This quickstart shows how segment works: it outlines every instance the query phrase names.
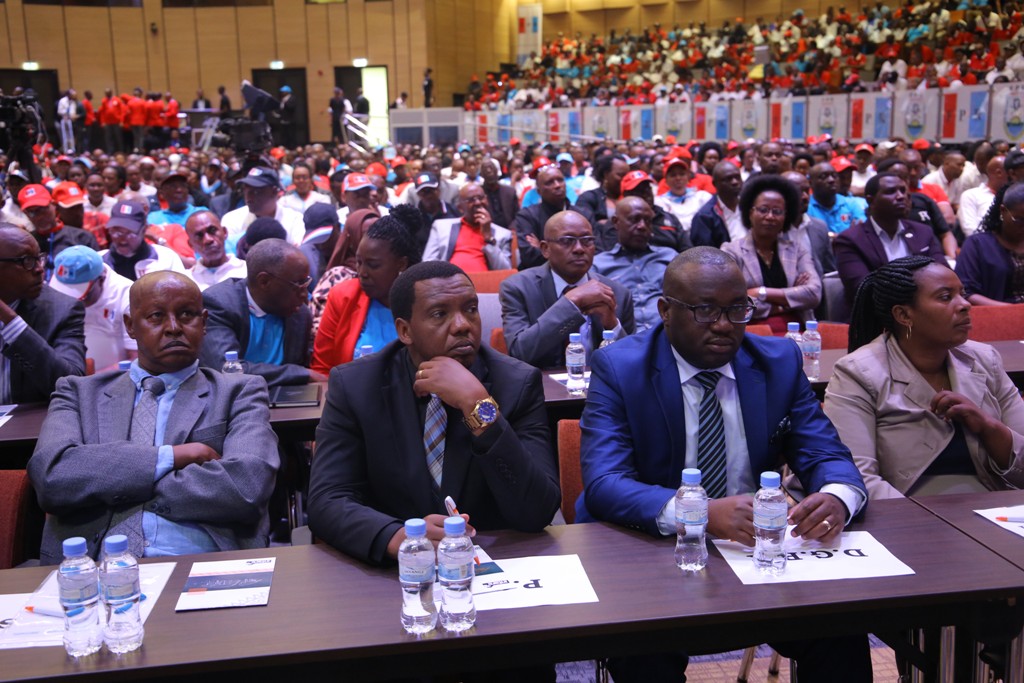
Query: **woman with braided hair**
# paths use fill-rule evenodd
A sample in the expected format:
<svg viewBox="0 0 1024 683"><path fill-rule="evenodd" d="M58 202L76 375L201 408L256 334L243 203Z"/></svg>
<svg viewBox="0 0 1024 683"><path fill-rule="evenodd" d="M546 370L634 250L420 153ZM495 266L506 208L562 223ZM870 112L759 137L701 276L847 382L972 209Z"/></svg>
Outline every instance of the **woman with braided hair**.
<svg viewBox="0 0 1024 683"><path fill-rule="evenodd" d="M825 396L824 410L853 454L871 499L938 493L1020 488L1024 483L1024 402L1004 370L999 354L989 346L968 340L971 305L955 272L925 256L909 256L892 261L870 274L856 291L850 328L849 354L836 363Z"/></svg>

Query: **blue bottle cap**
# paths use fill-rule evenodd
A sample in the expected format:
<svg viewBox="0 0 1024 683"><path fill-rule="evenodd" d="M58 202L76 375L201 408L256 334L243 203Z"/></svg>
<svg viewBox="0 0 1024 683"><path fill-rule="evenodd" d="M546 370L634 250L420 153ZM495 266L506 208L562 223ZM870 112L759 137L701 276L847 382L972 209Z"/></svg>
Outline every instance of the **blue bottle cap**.
<svg viewBox="0 0 1024 683"><path fill-rule="evenodd" d="M696 468L687 468L682 470L682 483L688 485L699 485L701 482L702 474L700 469Z"/></svg>
<svg viewBox="0 0 1024 683"><path fill-rule="evenodd" d="M805 323L806 330L810 331L811 330L817 330L818 326L818 321L814 320L810 320Z"/></svg>
<svg viewBox="0 0 1024 683"><path fill-rule="evenodd" d="M127 550L128 546L128 541L125 535L118 534L116 535L109 536L104 539L104 552L108 554L114 554L121 553Z"/></svg>
<svg viewBox="0 0 1024 683"><path fill-rule="evenodd" d="M118 369L121 371L126 371L130 370L132 361L128 360L122 360L118 362Z"/></svg>
<svg viewBox="0 0 1024 683"><path fill-rule="evenodd" d="M466 525L465 519L460 516L453 516L445 519L444 526L446 535L454 536L457 535L465 535Z"/></svg>
<svg viewBox="0 0 1024 683"><path fill-rule="evenodd" d="M570 343L582 343L582 338L580 333L570 333L569 337Z"/></svg>
<svg viewBox="0 0 1024 683"><path fill-rule="evenodd" d="M406 536L410 538L416 538L425 536L426 532L426 524L425 520L416 518L406 520L405 527Z"/></svg>
<svg viewBox="0 0 1024 683"><path fill-rule="evenodd" d="M225 361L238 361L238 351L227 351L225 354Z"/></svg>
<svg viewBox="0 0 1024 683"><path fill-rule="evenodd" d="M87 545L86 540L82 537L72 537L63 541L62 547L64 556L67 557L72 557L85 555L87 551Z"/></svg>
<svg viewBox="0 0 1024 683"><path fill-rule="evenodd" d="M615 336L615 330L602 330L602 340L613 340Z"/></svg>
<svg viewBox="0 0 1024 683"><path fill-rule="evenodd" d="M374 353L374 349L373 345L368 344L360 346L360 352L361 356L365 356L370 355Z"/></svg>
<svg viewBox="0 0 1024 683"><path fill-rule="evenodd" d="M780 473L772 471L773 472L763 472L760 477L760 484L762 488L779 488L781 483Z"/></svg>
<svg viewBox="0 0 1024 683"><path fill-rule="evenodd" d="M787 325L787 332L791 333L800 331L800 324L797 322L788 322Z"/></svg>

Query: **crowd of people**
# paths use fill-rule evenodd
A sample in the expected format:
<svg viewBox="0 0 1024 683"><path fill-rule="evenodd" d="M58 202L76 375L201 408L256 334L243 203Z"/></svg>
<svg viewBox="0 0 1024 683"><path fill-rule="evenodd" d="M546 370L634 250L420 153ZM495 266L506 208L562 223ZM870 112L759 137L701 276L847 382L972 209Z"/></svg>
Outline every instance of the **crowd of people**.
<svg viewBox="0 0 1024 683"><path fill-rule="evenodd" d="M528 58L520 74L489 73L482 81L474 75L468 86L465 109L521 109L558 107L651 104L861 91L872 87L890 91L1016 81L1024 77L1024 54L1018 44L1024 35L1024 13L1018 2L1004 2L998 7L987 2L911 0L896 9L879 3L852 11L841 5L813 18L798 9L787 17L726 20L717 28L700 21L669 28L656 23L637 32L612 30L607 36L560 33Z"/></svg>
<svg viewBox="0 0 1024 683"><path fill-rule="evenodd" d="M156 148L148 153L93 151L73 157L43 146L28 168L1 158L5 196L0 219L0 403L52 401L29 472L47 516L42 560L57 562L61 538L124 531L140 556L202 552L266 545L270 497L280 460L267 419L268 388L328 381L307 499L310 526L315 535L361 561L389 563L404 536L402 519L425 516L431 539L443 534L438 502L450 494L468 511L476 528L538 531L552 520L560 496L539 371L561 367L569 334L580 332L593 372L582 421L583 494L577 502L577 521L604 520L662 535L675 534L672 494L683 466L722 470L710 507L708 530L717 537L752 542L754 476L785 459L806 495L789 512L800 536L830 542L870 500L939 489L949 476L982 490L1022 486L1024 406L992 349L967 340L971 306L1024 303L1024 150L999 139L946 147L927 140L888 139L854 145L825 137L807 141L650 141L387 147L364 152L344 144L271 148L258 157L225 149ZM774 330L824 317L850 322L850 355L838 364L822 410L802 372L801 353L787 340L744 333L749 323ZM861 637L781 643L808 680L870 680L866 641ZM483 329L474 277L499 273L500 328ZM650 670L650 657L611 662L617 680ZM245 373L234 378L219 372L229 352L236 354ZM917 385L921 398L911 411L894 384ZM685 655L671 653L656 666L677 673L685 668ZM427 427L446 434L443 448L423 445ZM828 278L839 278L844 295L826 300ZM698 432L726 433L713 449ZM160 407L144 427L142 405Z"/></svg>

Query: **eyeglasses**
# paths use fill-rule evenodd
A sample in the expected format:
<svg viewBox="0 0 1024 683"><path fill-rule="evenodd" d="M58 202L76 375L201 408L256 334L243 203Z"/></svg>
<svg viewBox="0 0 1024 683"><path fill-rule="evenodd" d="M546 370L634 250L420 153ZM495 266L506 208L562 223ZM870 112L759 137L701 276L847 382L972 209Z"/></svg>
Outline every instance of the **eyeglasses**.
<svg viewBox="0 0 1024 683"><path fill-rule="evenodd" d="M578 242L583 248L587 249L594 248L597 239L593 236L564 236L553 240L546 240L550 243L553 242L561 247L565 249L573 249Z"/></svg>
<svg viewBox="0 0 1024 683"><path fill-rule="evenodd" d="M744 324L750 322L756 307L748 297L747 304L737 304L725 307L711 304L690 305L667 295L663 295L664 299L671 303L692 310L695 322L702 324L712 324L718 321L724 312L731 323L738 324Z"/></svg>
<svg viewBox="0 0 1024 683"><path fill-rule="evenodd" d="M754 206L753 209L759 216L764 217L773 216L771 217L781 218L785 216L786 210L783 208L760 206Z"/></svg>
<svg viewBox="0 0 1024 683"><path fill-rule="evenodd" d="M40 267L45 267L48 261L48 255L44 253L34 255L25 255L18 257L0 258L0 262L18 263L27 271L33 271Z"/></svg>
<svg viewBox="0 0 1024 683"><path fill-rule="evenodd" d="M298 290L303 290L307 289L313 280L312 276L307 276L303 281L299 282L292 281L269 272L267 274L274 278L289 285Z"/></svg>

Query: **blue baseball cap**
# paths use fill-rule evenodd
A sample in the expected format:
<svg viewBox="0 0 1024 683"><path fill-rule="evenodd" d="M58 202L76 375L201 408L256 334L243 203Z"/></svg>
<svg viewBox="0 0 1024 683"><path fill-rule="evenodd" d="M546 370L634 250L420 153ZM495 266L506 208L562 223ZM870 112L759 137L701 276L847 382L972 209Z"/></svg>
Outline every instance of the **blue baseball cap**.
<svg viewBox="0 0 1024 683"><path fill-rule="evenodd" d="M285 93L291 93L292 89L287 85L285 85L280 88L280 92Z"/></svg>
<svg viewBox="0 0 1024 683"><path fill-rule="evenodd" d="M50 283L51 288L59 292L80 300L86 296L92 283L104 273L104 265L100 256L96 251L86 245L74 245L63 250L56 256L54 273Z"/></svg>

